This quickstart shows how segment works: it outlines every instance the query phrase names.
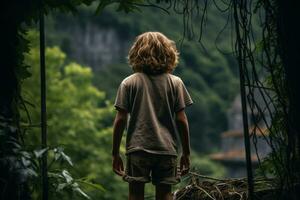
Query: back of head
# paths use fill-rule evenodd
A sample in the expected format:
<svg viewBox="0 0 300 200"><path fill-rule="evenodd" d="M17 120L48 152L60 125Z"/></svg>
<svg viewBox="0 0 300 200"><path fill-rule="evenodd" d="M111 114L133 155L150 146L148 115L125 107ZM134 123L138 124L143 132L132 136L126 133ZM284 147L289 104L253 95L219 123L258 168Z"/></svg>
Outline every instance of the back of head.
<svg viewBox="0 0 300 200"><path fill-rule="evenodd" d="M129 52L128 59L129 63L133 69L134 72L143 72L147 74L152 74L171 73L175 68L178 63L178 56L179 54L176 48L175 42L167 38L166 36L159 32L145 32L137 37Z"/></svg>

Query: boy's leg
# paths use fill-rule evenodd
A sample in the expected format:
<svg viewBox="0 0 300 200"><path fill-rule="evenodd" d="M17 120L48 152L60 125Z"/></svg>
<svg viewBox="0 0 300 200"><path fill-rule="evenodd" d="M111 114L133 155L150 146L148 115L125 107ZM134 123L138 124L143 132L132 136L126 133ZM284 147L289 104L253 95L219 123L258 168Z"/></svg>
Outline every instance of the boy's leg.
<svg viewBox="0 0 300 200"><path fill-rule="evenodd" d="M171 185L167 184L160 184L156 185L156 200L172 200Z"/></svg>
<svg viewBox="0 0 300 200"><path fill-rule="evenodd" d="M152 182L156 187L156 200L172 200L172 191L171 193L172 186L180 182L180 178L177 173L177 157L166 155L158 155L157 157L157 161L155 164L155 166L152 171Z"/></svg>
<svg viewBox="0 0 300 200"><path fill-rule="evenodd" d="M123 180L124 180L129 183L129 200L144 200L144 193L145 183L152 181L151 180L150 174L151 160L148 154L142 151L136 151L138 152L134 152L127 155L125 175L123 176Z"/></svg>
<svg viewBox="0 0 300 200"><path fill-rule="evenodd" d="M145 183L133 182L131 183L129 183L129 198L127 199L132 200L144 200L144 193Z"/></svg>

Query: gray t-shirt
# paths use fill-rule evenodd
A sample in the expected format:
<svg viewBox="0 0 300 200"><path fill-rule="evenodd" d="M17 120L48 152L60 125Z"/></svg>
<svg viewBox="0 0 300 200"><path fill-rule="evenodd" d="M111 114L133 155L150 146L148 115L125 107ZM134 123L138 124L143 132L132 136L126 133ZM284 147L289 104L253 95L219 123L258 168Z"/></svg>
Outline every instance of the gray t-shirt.
<svg viewBox="0 0 300 200"><path fill-rule="evenodd" d="M127 77L120 83L116 97L114 106L117 108L125 109L130 115L127 126L126 147L126 154L136 151L143 150L150 153L172 155L178 155L180 149L181 151L180 139L175 121L175 113L192 104L193 102L182 80L177 76L167 73L156 75L146 75L148 74L138 72Z"/></svg>

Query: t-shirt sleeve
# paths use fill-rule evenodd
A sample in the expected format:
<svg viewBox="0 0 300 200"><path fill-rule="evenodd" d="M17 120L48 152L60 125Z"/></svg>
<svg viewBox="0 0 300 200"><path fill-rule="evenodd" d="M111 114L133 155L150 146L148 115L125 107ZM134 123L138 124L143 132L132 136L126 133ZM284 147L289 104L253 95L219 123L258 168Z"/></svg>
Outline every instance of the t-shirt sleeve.
<svg viewBox="0 0 300 200"><path fill-rule="evenodd" d="M121 84L120 84L118 89L117 92L114 105L117 110L121 109L120 108L127 111L128 113L129 111L129 93L125 84L123 83L125 82L121 82Z"/></svg>
<svg viewBox="0 0 300 200"><path fill-rule="evenodd" d="M176 89L176 93L175 106L174 111L177 112L188 106L193 104L193 101L182 80L180 78L179 81L178 85Z"/></svg>

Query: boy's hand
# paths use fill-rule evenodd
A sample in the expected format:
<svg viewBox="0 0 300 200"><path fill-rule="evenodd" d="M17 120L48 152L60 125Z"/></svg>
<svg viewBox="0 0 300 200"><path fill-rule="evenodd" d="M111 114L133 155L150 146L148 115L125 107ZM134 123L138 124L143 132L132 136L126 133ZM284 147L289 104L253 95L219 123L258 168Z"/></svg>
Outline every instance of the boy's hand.
<svg viewBox="0 0 300 200"><path fill-rule="evenodd" d="M123 162L120 156L121 155L113 155L112 166L113 164L113 170L117 175L122 176L125 174L124 169Z"/></svg>
<svg viewBox="0 0 300 200"><path fill-rule="evenodd" d="M180 176L184 176L185 175L189 172L190 168L190 159L189 155L182 154L184 155L181 156L180 163Z"/></svg>

